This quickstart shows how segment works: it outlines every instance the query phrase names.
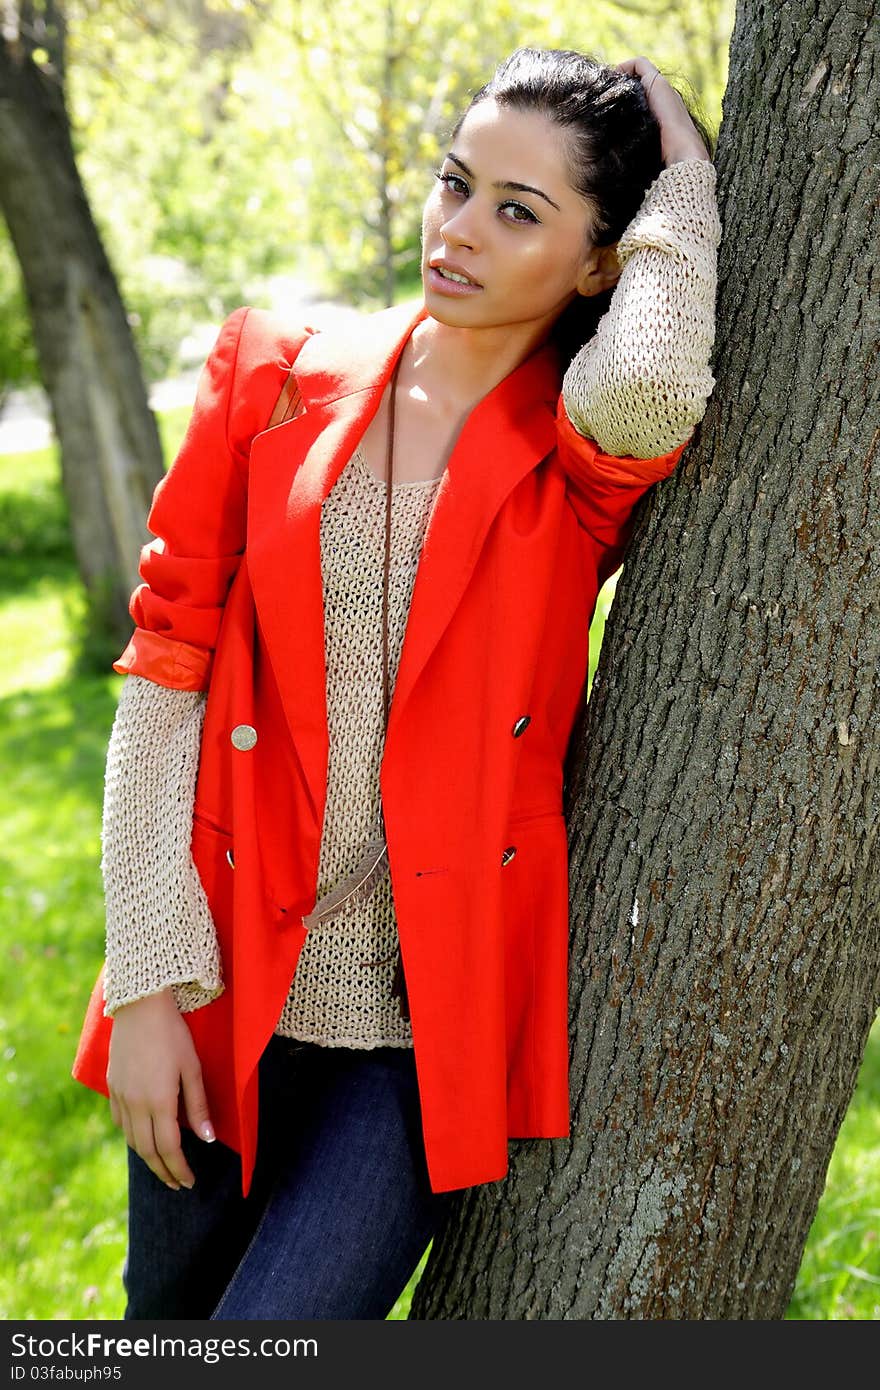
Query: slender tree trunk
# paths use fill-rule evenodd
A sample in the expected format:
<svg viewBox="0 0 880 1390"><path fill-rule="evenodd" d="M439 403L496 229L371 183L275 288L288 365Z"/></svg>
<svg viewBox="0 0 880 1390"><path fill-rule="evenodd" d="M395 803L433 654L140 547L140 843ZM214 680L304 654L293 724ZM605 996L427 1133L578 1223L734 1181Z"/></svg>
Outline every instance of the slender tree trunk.
<svg viewBox="0 0 880 1390"><path fill-rule="evenodd" d="M715 396L676 477L658 488L644 509L618 590L589 707L570 750L572 1134L570 1140L514 1142L509 1179L464 1193L415 1293L411 1317L470 1319L780 1319L786 1311L840 1124L852 1094L880 992L880 864L877 857L879 720L878 330L878 3L742 0L737 17L718 156L723 238Z"/></svg>
<svg viewBox="0 0 880 1390"><path fill-rule="evenodd" d="M76 558L98 624L105 630L108 643L117 652L131 631L127 605L145 532L144 520L155 484L162 474L162 452L155 420L149 408L137 354L117 285L94 224L75 161L63 93L61 31L55 28L53 62L40 66L32 58L33 38L23 26L19 39L0 38L0 202L22 270L42 373L61 450L63 484L69 508Z"/></svg>

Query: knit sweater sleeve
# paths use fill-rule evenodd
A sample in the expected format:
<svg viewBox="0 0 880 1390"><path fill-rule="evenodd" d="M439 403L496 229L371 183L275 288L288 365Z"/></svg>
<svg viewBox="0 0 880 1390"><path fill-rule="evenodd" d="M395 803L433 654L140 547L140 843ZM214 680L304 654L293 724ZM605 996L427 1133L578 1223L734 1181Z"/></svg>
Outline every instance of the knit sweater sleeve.
<svg viewBox="0 0 880 1390"><path fill-rule="evenodd" d="M217 938L207 899L191 855L192 815L205 704L204 692L169 688L132 674L123 683L108 748L103 815L101 868L104 882L106 915L105 1014L112 1017L122 1005L170 987L181 1012L187 1012L215 999L223 990Z"/></svg>
<svg viewBox="0 0 880 1390"><path fill-rule="evenodd" d="M717 251L722 232L715 199L716 171L710 160L694 159L676 162L664 169L646 192L641 208L618 242L618 256L622 269L608 309L594 335L572 360L563 380L563 402L568 418L579 433L596 441L605 454L651 459L685 443L702 416L715 382L708 367L714 340L714 316L717 281Z"/></svg>

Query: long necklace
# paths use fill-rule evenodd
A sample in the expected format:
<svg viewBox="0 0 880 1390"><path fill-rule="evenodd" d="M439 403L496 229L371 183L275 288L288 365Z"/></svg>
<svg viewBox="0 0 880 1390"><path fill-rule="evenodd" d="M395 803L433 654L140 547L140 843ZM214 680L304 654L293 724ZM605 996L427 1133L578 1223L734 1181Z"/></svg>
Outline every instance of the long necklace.
<svg viewBox="0 0 880 1390"><path fill-rule="evenodd" d="M386 830L380 796L376 827L357 866L329 892L321 897L303 921L306 928L326 923L338 915L346 906L367 901L389 870ZM396 387L403 354L398 357L390 380L386 453L386 493L382 607L383 727L387 735L390 704L389 638L388 629L392 505L393 452L394 446ZM397 997L400 1016L409 1021L409 1011L399 943L395 955L395 970L391 988L392 997Z"/></svg>

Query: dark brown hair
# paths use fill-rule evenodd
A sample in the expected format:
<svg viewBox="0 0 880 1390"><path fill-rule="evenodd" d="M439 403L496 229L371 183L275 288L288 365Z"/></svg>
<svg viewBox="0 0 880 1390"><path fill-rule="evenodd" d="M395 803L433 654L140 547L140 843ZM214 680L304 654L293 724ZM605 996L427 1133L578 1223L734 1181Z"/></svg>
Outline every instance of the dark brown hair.
<svg viewBox="0 0 880 1390"><path fill-rule="evenodd" d="M591 241L601 247L615 243L638 211L646 191L663 169L659 124L650 109L641 81L586 54L568 50L520 48L499 65L489 82L475 93L452 133L454 138L472 106L488 99L517 110L540 112L566 131L570 181L591 209ZM589 298L579 297L562 313L554 329L563 367L594 332L601 316L606 312L613 290ZM710 155L713 141L704 123L686 104Z"/></svg>

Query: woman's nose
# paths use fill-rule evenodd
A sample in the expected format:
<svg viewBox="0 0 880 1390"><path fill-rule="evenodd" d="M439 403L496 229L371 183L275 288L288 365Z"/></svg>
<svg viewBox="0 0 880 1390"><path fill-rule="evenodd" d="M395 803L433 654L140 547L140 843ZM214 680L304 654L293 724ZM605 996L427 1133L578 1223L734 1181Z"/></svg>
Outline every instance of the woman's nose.
<svg viewBox="0 0 880 1390"><path fill-rule="evenodd" d="M441 226L440 234L445 243L450 246L463 247L473 250L478 250L481 238L474 212L472 202L461 207Z"/></svg>

